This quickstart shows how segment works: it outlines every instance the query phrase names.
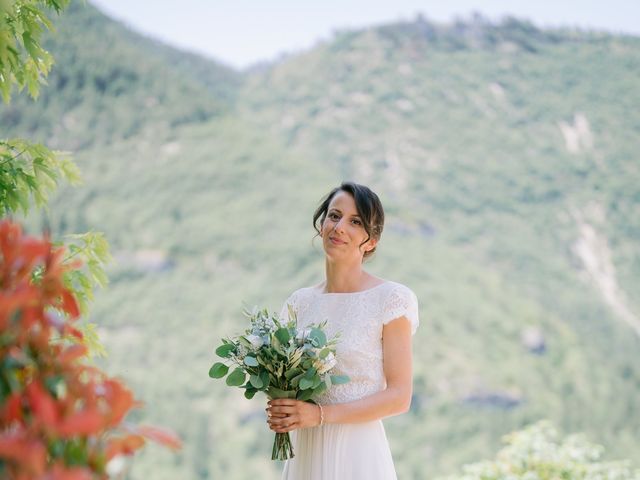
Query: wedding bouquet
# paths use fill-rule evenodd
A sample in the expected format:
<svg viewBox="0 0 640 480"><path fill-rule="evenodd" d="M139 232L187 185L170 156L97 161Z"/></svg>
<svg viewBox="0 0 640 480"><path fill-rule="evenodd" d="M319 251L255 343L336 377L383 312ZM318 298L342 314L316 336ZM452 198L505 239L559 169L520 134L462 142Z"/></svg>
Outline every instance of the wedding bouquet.
<svg viewBox="0 0 640 480"><path fill-rule="evenodd" d="M229 373L226 379L227 385L240 387L245 390L244 395L249 400L259 391L265 392L269 399L288 398L315 403L315 399L334 384L342 384L350 381L347 376L333 375L329 373L336 364L335 354L339 333L329 340L323 330L327 321L314 324L302 329L298 329L296 311L288 304L289 318L286 322L275 314L256 307L250 312L243 308L243 314L250 318L250 327L242 334L234 337L222 339L222 344L216 350L217 355L227 360L230 365L220 362L213 363L208 375L213 378L221 378ZM284 460L295 457L288 432L276 434L272 452L272 460ZM230 373L230 366L236 366Z"/></svg>

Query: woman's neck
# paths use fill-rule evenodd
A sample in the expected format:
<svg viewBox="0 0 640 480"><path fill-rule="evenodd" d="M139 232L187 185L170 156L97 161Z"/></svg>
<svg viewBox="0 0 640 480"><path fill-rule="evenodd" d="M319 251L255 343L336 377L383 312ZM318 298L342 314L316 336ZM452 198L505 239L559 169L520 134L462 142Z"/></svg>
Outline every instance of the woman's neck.
<svg viewBox="0 0 640 480"><path fill-rule="evenodd" d="M325 265L326 281L324 287L324 291L328 293L350 292L354 292L362 290L367 278L369 277L369 274L363 271L361 263L356 264L340 263L332 262L326 258Z"/></svg>

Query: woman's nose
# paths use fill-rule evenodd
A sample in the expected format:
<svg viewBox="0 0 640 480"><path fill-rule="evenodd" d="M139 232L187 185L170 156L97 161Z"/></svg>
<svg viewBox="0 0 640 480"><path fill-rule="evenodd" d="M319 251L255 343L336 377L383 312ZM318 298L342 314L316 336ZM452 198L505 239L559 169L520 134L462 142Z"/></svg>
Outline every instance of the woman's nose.
<svg viewBox="0 0 640 480"><path fill-rule="evenodd" d="M344 231L344 224L343 222L345 221L344 217L337 222L334 228L334 230L342 232Z"/></svg>

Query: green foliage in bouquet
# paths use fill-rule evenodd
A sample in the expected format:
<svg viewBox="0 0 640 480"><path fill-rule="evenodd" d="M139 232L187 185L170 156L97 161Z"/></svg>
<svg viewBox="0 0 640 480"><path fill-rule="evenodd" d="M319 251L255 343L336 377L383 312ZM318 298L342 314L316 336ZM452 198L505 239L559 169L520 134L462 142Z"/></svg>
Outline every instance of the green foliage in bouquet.
<svg viewBox="0 0 640 480"><path fill-rule="evenodd" d="M496 460L479 462L463 466L463 475L458 475L443 477L438 480L499 480L503 479L520 480L547 480L560 479L583 480L640 480L640 470L633 471L628 460L604 462L599 461L603 453L603 447L589 442L580 434L574 434L559 440L559 434L549 420L542 420L520 431L512 432L502 437L507 445L498 452Z"/></svg>
<svg viewBox="0 0 640 480"><path fill-rule="evenodd" d="M289 319L285 322L275 314L271 314L265 309L260 310L256 307L250 312L245 309L243 313L250 319L250 327L241 335L231 338L222 338L222 344L216 350L217 355L228 360L235 368L230 371L230 365L220 362L213 363L208 375L213 378L224 378L227 374L226 385L239 387L245 390L244 394L247 399L253 398L258 391L264 392L269 399L286 398L308 401L315 403L315 399L333 385L347 383L350 378L340 375L333 375L329 373L336 364L335 352L339 334L328 340L324 331L326 320L317 324L312 324L302 329L298 329L296 311L288 305ZM276 433L272 459L284 460L294 456L288 434Z"/></svg>

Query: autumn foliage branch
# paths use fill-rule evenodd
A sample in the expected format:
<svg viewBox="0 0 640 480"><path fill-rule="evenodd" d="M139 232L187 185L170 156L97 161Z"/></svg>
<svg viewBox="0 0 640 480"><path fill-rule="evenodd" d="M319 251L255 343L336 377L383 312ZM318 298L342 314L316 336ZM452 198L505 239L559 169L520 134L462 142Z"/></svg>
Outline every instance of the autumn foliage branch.
<svg viewBox="0 0 640 480"><path fill-rule="evenodd" d="M98 368L82 363L88 352L82 334L74 325L80 314L78 302L63 280L64 272L81 267L79 262L64 263L65 247L54 247L50 241L24 235L19 224L4 219L0 224L0 477L21 480L63 480L108 479L110 461L121 455L131 455L143 446L148 438L174 449L179 449L182 443L174 433L157 427L128 424L124 419L130 410L141 405L122 382L108 376Z"/></svg>

